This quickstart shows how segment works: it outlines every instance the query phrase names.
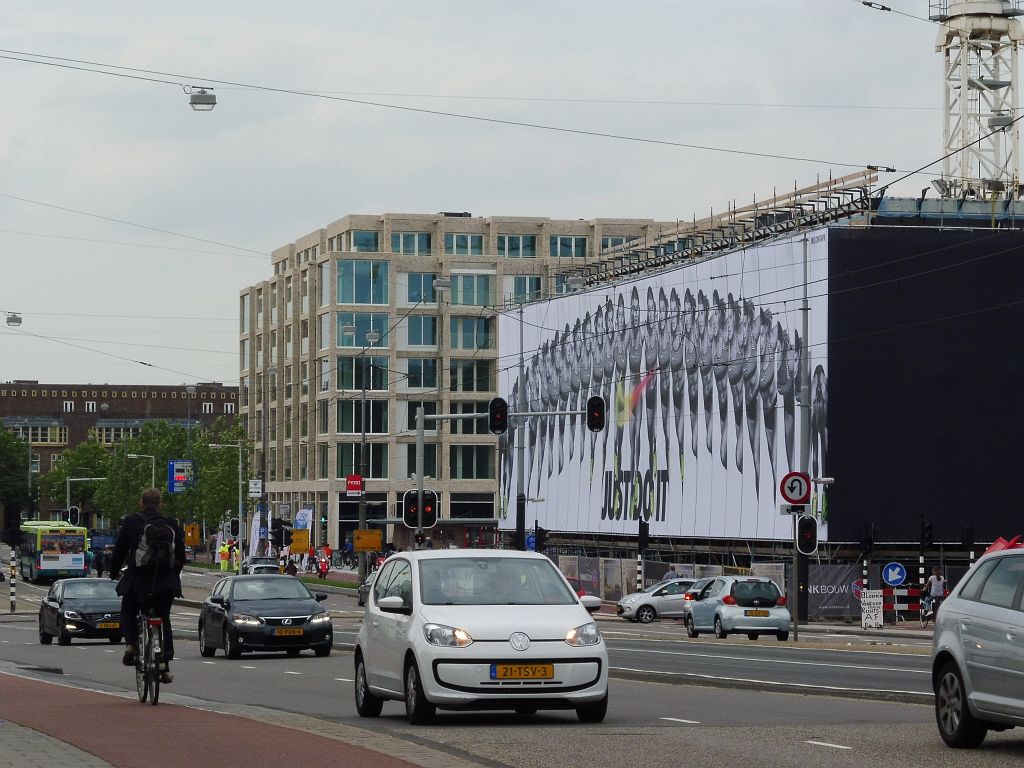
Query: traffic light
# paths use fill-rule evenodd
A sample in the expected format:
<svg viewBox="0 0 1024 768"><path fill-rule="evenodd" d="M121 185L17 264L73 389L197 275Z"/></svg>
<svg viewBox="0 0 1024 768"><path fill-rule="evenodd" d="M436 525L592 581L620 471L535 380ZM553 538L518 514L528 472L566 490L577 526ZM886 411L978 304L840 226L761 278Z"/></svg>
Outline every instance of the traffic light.
<svg viewBox="0 0 1024 768"><path fill-rule="evenodd" d="M488 411L488 428L491 433L497 435L505 433L508 428L508 404L506 400L499 397L495 397L489 402Z"/></svg>
<svg viewBox="0 0 1024 768"><path fill-rule="evenodd" d="M926 521L922 519L921 530L921 546L923 550L931 546L934 538L934 527L933 523Z"/></svg>
<svg viewBox="0 0 1024 768"><path fill-rule="evenodd" d="M870 523L864 523L861 542L861 552L865 555L870 555L873 551L874 526Z"/></svg>
<svg viewBox="0 0 1024 768"><path fill-rule="evenodd" d="M537 552L542 552L547 545L547 540L549 535L549 531L540 526L535 524L535 543L534 550Z"/></svg>
<svg viewBox="0 0 1024 768"><path fill-rule="evenodd" d="M649 524L647 520L642 517L639 522L638 549L641 554L648 548L649 532Z"/></svg>
<svg viewBox="0 0 1024 768"><path fill-rule="evenodd" d="M962 546L965 550L970 551L974 549L974 525L966 525L962 527L961 536L961 542Z"/></svg>
<svg viewBox="0 0 1024 768"><path fill-rule="evenodd" d="M71 506L68 510L68 522L71 524L76 526L80 524L81 518L81 509L77 506Z"/></svg>
<svg viewBox="0 0 1024 768"><path fill-rule="evenodd" d="M800 554L807 555L811 555L816 552L818 544L818 524L815 517L804 515L798 518L797 523L797 549Z"/></svg>
<svg viewBox="0 0 1024 768"><path fill-rule="evenodd" d="M230 536L233 538L237 538L239 534L240 526L239 520L236 516L230 519Z"/></svg>
<svg viewBox="0 0 1024 768"><path fill-rule="evenodd" d="M276 518L271 521L271 526L269 538L272 544L277 547L284 547L283 521L277 518Z"/></svg>
<svg viewBox="0 0 1024 768"><path fill-rule="evenodd" d="M422 526L425 529L433 528L437 523L440 500L439 495L436 491L424 489L423 494L423 503ZM403 494L403 523L408 527L416 530L419 526L417 499L418 493L416 489L410 489Z"/></svg>
<svg viewBox="0 0 1024 768"><path fill-rule="evenodd" d="M423 529L433 528L437 523L439 502L439 497L437 492L430 490L423 490Z"/></svg>
<svg viewBox="0 0 1024 768"><path fill-rule="evenodd" d="M595 432L599 432L605 429L605 411L606 405L603 397L596 395L589 398L587 402L587 411L586 422L588 430Z"/></svg>
<svg viewBox="0 0 1024 768"><path fill-rule="evenodd" d="M413 529L417 529L417 489L410 489L405 492L403 496L403 522L405 526Z"/></svg>

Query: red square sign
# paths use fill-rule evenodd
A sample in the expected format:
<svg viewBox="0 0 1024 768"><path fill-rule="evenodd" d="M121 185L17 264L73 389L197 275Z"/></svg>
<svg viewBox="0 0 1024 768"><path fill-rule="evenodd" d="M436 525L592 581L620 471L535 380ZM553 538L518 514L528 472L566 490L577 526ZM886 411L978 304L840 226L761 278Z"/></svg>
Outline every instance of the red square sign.
<svg viewBox="0 0 1024 768"><path fill-rule="evenodd" d="M346 479L347 491L347 496L361 496L363 492L363 478L359 475L348 475Z"/></svg>

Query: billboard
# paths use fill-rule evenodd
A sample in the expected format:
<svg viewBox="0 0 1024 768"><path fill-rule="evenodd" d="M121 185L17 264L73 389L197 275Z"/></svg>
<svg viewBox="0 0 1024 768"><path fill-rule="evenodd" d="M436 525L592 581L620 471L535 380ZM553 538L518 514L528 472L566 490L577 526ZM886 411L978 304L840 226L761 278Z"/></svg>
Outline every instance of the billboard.
<svg viewBox="0 0 1024 768"><path fill-rule="evenodd" d="M531 416L515 420L500 441L501 528L515 528L517 440L525 444L525 485L530 519L553 531L635 534L640 515L649 521L651 535L708 538L787 539L792 536L791 519L779 514L778 482L785 473L800 468L799 372L802 356L809 355L811 444L805 447L814 475L825 473L828 360L828 232L819 231L735 252L662 273L523 307L522 334L526 361L522 381L516 364L501 371L498 390L517 412L521 388L531 411L581 411L590 395L603 395L607 405L607 426L601 433L588 432L583 415ZM500 359L507 365L519 356L520 315L517 309L499 317ZM802 338L801 315L806 263L810 338Z"/></svg>

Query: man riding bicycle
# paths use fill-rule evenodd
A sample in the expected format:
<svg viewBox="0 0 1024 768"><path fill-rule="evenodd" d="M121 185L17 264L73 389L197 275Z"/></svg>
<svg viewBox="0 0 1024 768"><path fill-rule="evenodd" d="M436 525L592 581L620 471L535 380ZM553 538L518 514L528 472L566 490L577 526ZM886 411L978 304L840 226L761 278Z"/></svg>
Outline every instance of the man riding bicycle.
<svg viewBox="0 0 1024 768"><path fill-rule="evenodd" d="M938 606L942 601L945 595L945 581L942 577L939 565L932 568L932 574L927 581L925 604L926 611L934 613Z"/></svg>
<svg viewBox="0 0 1024 768"><path fill-rule="evenodd" d="M181 597L180 572L185 562L185 548L183 532L177 521L160 515L161 498L159 489L151 488L143 492L140 502L140 511L126 517L121 521L114 547L110 568L110 579L118 579L122 566L127 564L127 569L117 585L117 593L122 599L120 623L126 646L122 661L127 666L134 666L137 662L139 641L137 620L140 611L149 607L163 621L163 660L168 663L173 657L173 642L170 611L174 597ZM160 683L170 684L173 679L168 668L161 673Z"/></svg>

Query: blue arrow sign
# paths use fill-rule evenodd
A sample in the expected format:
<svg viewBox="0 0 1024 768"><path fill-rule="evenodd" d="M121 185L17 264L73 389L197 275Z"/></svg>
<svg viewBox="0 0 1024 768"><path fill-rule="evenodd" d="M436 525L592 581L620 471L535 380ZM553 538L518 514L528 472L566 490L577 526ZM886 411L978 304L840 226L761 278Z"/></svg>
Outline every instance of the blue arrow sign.
<svg viewBox="0 0 1024 768"><path fill-rule="evenodd" d="M536 539L534 534L531 533L526 535L526 548L531 551L535 551L536 547Z"/></svg>
<svg viewBox="0 0 1024 768"><path fill-rule="evenodd" d="M888 586L897 587L901 585L905 582L907 574L906 568L900 563L892 562L885 565L882 570L882 579Z"/></svg>

